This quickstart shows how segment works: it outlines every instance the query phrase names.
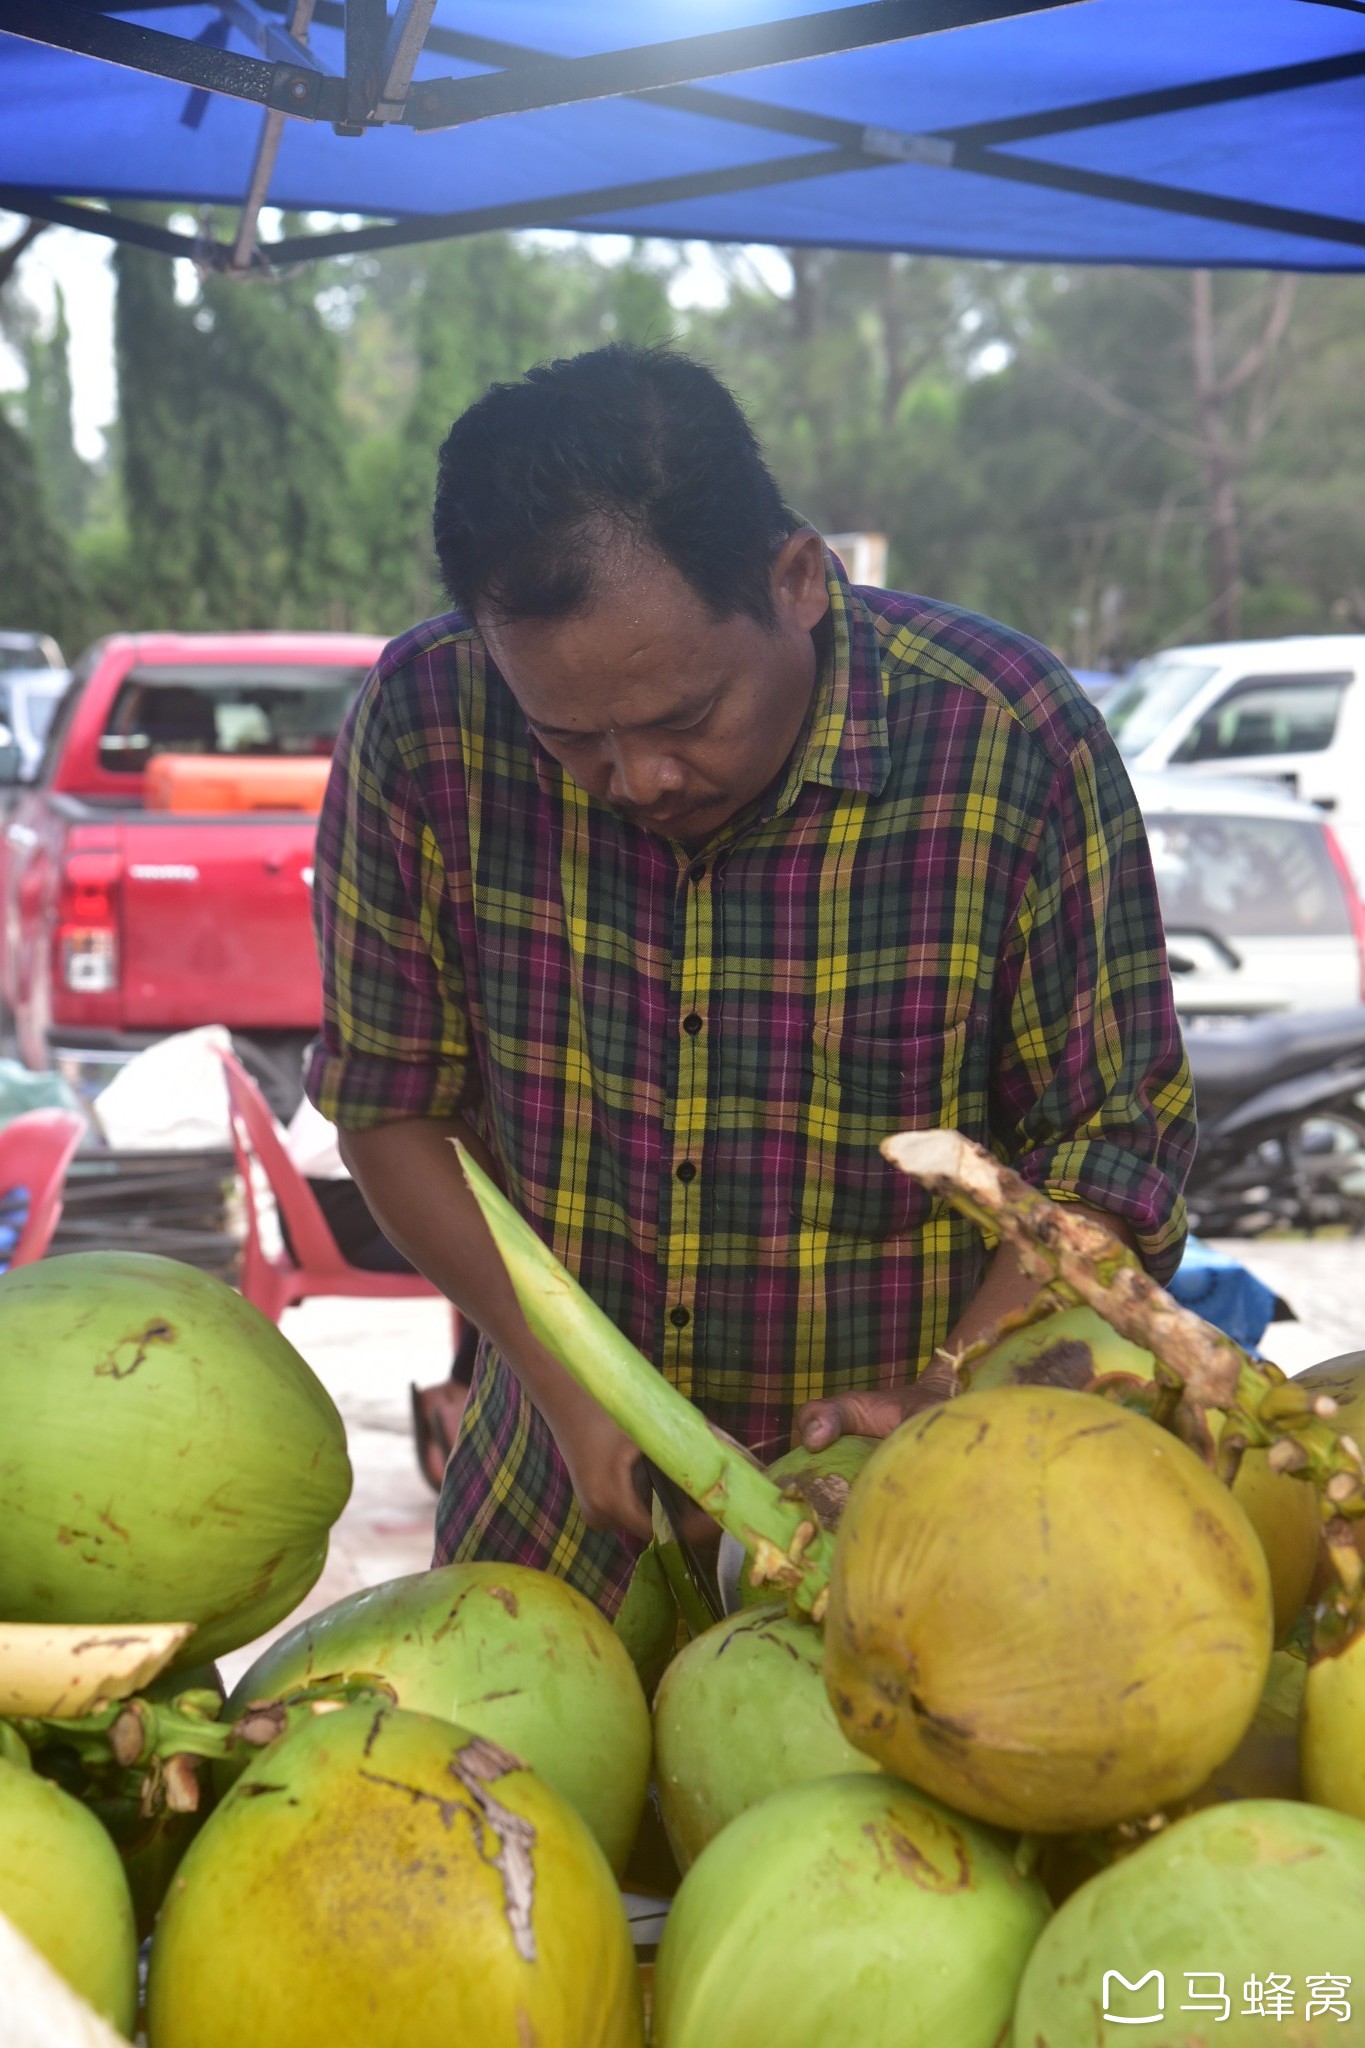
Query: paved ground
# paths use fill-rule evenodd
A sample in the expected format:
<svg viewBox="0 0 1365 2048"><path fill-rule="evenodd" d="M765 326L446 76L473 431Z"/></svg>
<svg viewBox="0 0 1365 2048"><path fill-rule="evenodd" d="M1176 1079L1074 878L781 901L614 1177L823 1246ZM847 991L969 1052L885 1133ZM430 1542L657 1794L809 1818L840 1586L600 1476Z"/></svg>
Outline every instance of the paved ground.
<svg viewBox="0 0 1365 2048"><path fill-rule="evenodd" d="M444 1375L450 1360L450 1320L440 1305L423 1301L318 1300L287 1313L282 1326L328 1387L346 1420L356 1481L351 1500L335 1531L327 1569L294 1620L354 1590L429 1564L435 1499L419 1474L412 1445L408 1388L412 1379L423 1385ZM1290 1374L1340 1352L1365 1348L1365 1240L1311 1243L1268 1241L1225 1245L1294 1308L1298 1321L1272 1324L1261 1349ZM260 1645L252 1645L219 1661L229 1685L246 1670Z"/></svg>
<svg viewBox="0 0 1365 2048"><path fill-rule="evenodd" d="M1262 1353L1292 1375L1321 1360L1346 1352L1365 1349L1365 1239L1316 1241L1268 1240L1222 1242L1220 1248L1238 1258L1279 1294L1295 1312L1298 1321L1272 1323L1261 1344Z"/></svg>

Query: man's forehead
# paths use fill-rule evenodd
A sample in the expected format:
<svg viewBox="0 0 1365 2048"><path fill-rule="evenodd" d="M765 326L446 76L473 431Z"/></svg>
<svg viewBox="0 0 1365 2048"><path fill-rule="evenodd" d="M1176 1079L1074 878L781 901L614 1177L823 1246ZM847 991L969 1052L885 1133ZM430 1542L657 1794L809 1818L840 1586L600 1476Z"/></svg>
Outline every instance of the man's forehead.
<svg viewBox="0 0 1365 2048"><path fill-rule="evenodd" d="M586 677L573 688L549 686L514 692L531 722L545 735L568 737L607 731L647 731L685 723L702 712L721 686L722 677L715 673L707 680L693 680L675 676L652 681L622 682L621 678Z"/></svg>
<svg viewBox="0 0 1365 2048"><path fill-rule="evenodd" d="M573 620L520 622L491 628L484 633L491 655L527 716L544 732L577 733L607 729L644 729L676 723L700 712L733 667L730 631L707 616L673 621L660 617L599 616L596 609Z"/></svg>

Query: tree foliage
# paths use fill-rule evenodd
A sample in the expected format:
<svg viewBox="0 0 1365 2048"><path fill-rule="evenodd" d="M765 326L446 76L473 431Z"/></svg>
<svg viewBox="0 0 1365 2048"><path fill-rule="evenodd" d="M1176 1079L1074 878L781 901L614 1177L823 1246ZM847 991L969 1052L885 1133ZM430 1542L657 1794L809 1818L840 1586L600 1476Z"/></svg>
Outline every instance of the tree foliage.
<svg viewBox="0 0 1365 2048"><path fill-rule="evenodd" d="M130 582L142 607L141 625L191 628L313 625L343 618L348 486L345 423L339 407L339 352L318 311L310 281L295 276L269 287L243 286L210 277L193 305L177 301L170 265L144 251L122 247L115 258L118 283L116 334Z"/></svg>
<svg viewBox="0 0 1365 2048"><path fill-rule="evenodd" d="M0 406L0 624L9 630L44 631L55 635L70 652L72 627L79 634L83 617L81 583L70 541L48 512L29 439Z"/></svg>
<svg viewBox="0 0 1365 2048"><path fill-rule="evenodd" d="M790 289L777 289L740 250L714 252L725 285L720 304L677 310L669 295L683 258L662 244L634 245L623 261L601 262L583 241L489 236L331 263L261 285L208 280L184 303L163 260L132 250L118 252L116 500L70 468L64 335L28 339L30 447L53 515L49 555L79 526L78 551L54 602L83 627L322 624L397 631L441 604L428 531L437 449L452 419L491 383L616 336L683 343L715 367L746 405L790 503L827 530L871 529L888 535L891 580L992 612L1047 639L1079 665L1121 664L1159 645L1229 633L1365 627L1365 319L1365 280L1002 265L814 250L789 252Z"/></svg>

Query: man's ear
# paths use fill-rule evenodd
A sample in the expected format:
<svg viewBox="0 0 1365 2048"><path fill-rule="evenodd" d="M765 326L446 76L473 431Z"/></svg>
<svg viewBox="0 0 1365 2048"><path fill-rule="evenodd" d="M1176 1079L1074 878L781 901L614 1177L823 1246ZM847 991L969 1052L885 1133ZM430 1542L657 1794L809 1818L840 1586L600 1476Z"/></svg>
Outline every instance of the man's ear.
<svg viewBox="0 0 1365 2048"><path fill-rule="evenodd" d="M770 572L772 598L779 627L810 633L825 615L829 606L820 536L812 529L803 526L788 536L774 558Z"/></svg>

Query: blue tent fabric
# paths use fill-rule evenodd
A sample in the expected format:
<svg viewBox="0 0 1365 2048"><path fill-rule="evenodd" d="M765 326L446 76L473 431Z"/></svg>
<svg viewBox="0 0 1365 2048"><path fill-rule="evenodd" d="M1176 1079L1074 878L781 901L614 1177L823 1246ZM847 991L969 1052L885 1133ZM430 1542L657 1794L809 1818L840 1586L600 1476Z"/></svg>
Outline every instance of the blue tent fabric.
<svg viewBox="0 0 1365 2048"><path fill-rule="evenodd" d="M414 234L537 225L682 238L911 250L1006 259L1358 269L1365 266L1365 9L1346 0L1071 0L1067 3L640 93L528 109L426 131L394 123L339 136L329 122L286 119L268 203L407 223ZM27 35L0 32L0 203L36 211L42 194L110 202L152 198L235 208L245 197L264 118L262 106L47 45ZM833 8L808 0L572 0L437 0L416 84L516 71L536 55L575 58L801 16L867 18L867 5ZM186 3L102 11L202 47L217 39L238 59L260 55L239 25L251 6ZM340 7L320 0L308 47L328 72L345 68ZM0 0L0 23L73 12L72 0ZM255 0L256 17L284 25L283 0Z"/></svg>
<svg viewBox="0 0 1365 2048"><path fill-rule="evenodd" d="M1179 1268L1166 1289L1177 1300L1247 1349L1255 1349L1281 1305L1275 1291L1232 1256L1190 1236Z"/></svg>

